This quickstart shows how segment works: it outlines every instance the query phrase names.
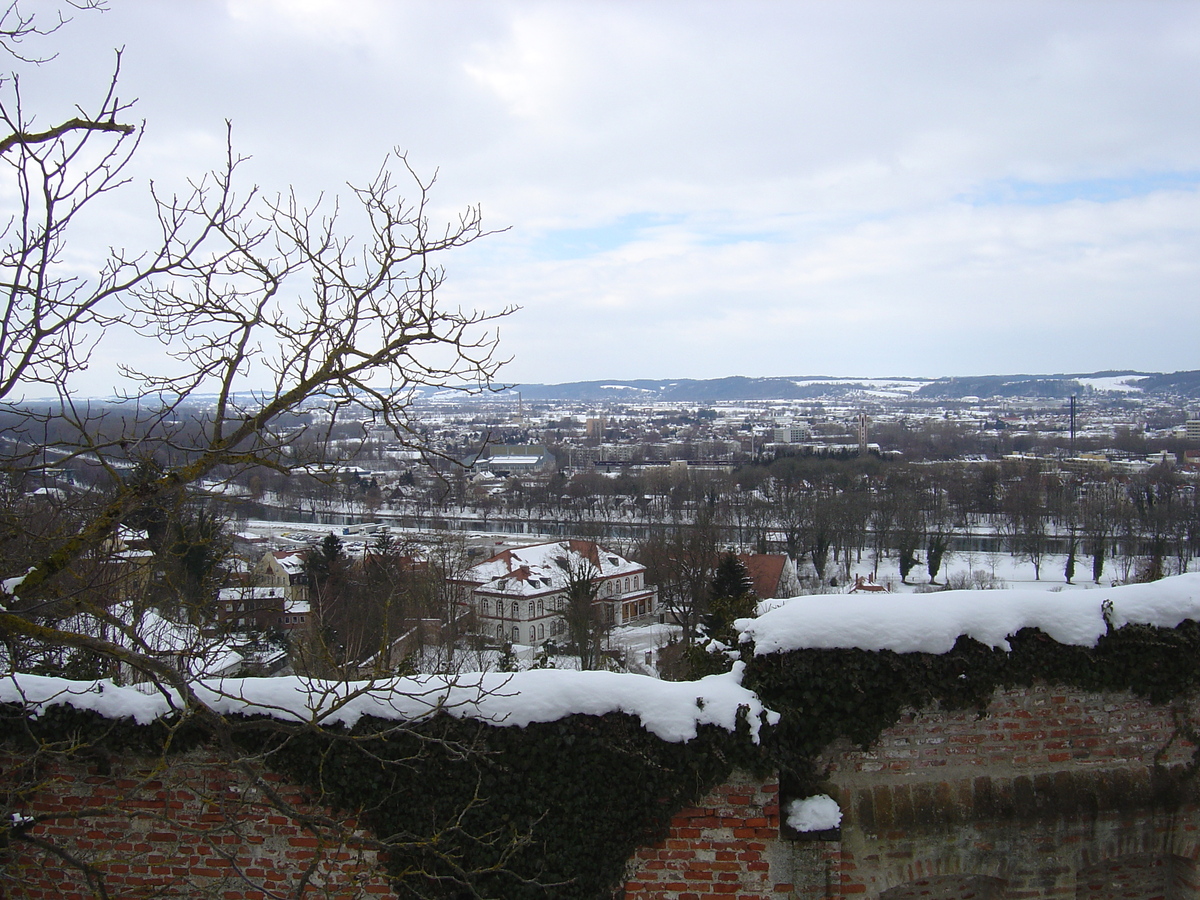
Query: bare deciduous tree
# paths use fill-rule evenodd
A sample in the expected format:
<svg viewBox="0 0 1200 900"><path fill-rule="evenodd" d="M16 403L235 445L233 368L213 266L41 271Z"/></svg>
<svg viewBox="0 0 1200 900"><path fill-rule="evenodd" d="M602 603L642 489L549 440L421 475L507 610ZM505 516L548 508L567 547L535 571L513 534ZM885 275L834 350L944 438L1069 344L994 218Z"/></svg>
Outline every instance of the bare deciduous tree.
<svg viewBox="0 0 1200 900"><path fill-rule="evenodd" d="M434 178L421 177L398 152L343 203L326 197L308 206L290 191L274 197L237 185L242 160L230 146L218 168L181 195L155 194L157 241L141 250L114 250L87 276L77 249L79 219L129 183L129 164L141 136L118 92L120 55L100 99L47 126L26 106L17 73L4 80L0 112L5 214L0 246L0 410L7 438L0 446L0 473L13 502L5 510L36 509L34 517L7 513L0 557L0 655L14 685L29 647L51 648L61 660L95 657L151 686L174 706L171 729L191 722L209 730L232 772L304 828L344 844L352 835L337 821L318 821L294 806L265 777L266 761L233 741L236 725L218 712L175 647L164 648L144 633L144 617L115 602L113 592L77 589L90 566L110 553L120 529L154 507L178 507L198 483L250 468L318 474L339 463L325 438L345 421L386 425L404 446L430 451L409 417L415 389L432 385L478 392L489 389L500 365L492 322L510 311L483 312L449 307L437 298L445 275L438 259L486 234L476 207L443 224L429 214ZM75 396L73 377L101 355L120 353L117 338L160 342L159 365L130 362L122 368L126 393L119 403L97 404ZM59 28L65 17L44 24L14 3L0 17L0 47L32 74L54 54L25 53L26 44ZM103 896L103 872L78 851L45 838L38 825L9 810L0 810L4 841L47 842L42 849L76 865ZM429 835L404 834L369 842L379 851L420 845L429 859ZM36 741L37 759L77 757L89 747ZM470 874L449 861L437 876L473 897ZM23 401L31 389L57 394L57 402L33 406ZM8 785L8 800L37 785ZM39 499L31 492L35 482L55 488ZM340 691L339 704L371 685ZM82 0L68 5L81 12L99 5Z"/></svg>
<svg viewBox="0 0 1200 900"><path fill-rule="evenodd" d="M571 647L579 659L580 670L597 669L601 656L601 643L607 628L603 610L596 602L601 585L598 568L585 556L569 557L564 555L555 561L564 572L566 584L559 616Z"/></svg>
<svg viewBox="0 0 1200 900"><path fill-rule="evenodd" d="M661 530L652 534L639 548L637 558L646 568L646 581L658 585L660 602L675 622L682 626L684 646L690 646L696 635L696 631L707 612L711 580L717 561L717 527L704 509L691 524L678 524L670 530Z"/></svg>

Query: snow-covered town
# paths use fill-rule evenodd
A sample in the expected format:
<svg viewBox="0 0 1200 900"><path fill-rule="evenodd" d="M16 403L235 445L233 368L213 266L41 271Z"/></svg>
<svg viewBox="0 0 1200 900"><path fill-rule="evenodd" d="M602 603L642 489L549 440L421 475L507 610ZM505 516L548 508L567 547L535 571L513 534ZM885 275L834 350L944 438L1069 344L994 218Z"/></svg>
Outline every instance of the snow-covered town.
<svg viewBox="0 0 1200 900"><path fill-rule="evenodd" d="M426 439L439 453L432 467L383 431L350 417L321 452L339 463L320 472L302 466L288 476L265 466L242 467L205 480L183 515L164 511L122 527L92 554L93 591L104 605L135 610L147 644L196 674L289 676L514 671L538 667L604 669L677 679L688 675L685 649L705 643L714 579L724 554L736 561L740 592L761 602L817 593L901 595L949 590L1023 588L1062 593L1188 573L1200 544L1200 423L1185 379L1169 390L1147 388L1145 375L993 382L997 397L956 397L966 387L935 382L836 380L725 386L744 394L801 389L817 399L633 404L625 400L428 399L416 407ZM110 476L83 458L31 470L10 503L30 517L84 501ZM323 410L316 405L300 420L303 429L319 426ZM581 386L540 387L541 394L578 394ZM1038 397L1050 387L1068 396Z"/></svg>
<svg viewBox="0 0 1200 900"><path fill-rule="evenodd" d="M1200 9L1187 0L975 3L847 1L239 0L11 0L0 5L0 743L0 900L1197 900L1200 896L1200 374L1195 356L1200 219Z"/></svg>

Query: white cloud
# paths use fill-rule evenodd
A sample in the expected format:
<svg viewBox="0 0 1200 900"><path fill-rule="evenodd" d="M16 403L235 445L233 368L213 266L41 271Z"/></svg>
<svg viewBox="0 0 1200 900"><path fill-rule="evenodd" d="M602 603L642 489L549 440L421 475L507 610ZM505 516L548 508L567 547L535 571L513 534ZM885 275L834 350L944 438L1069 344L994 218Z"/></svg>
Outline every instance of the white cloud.
<svg viewBox="0 0 1200 900"><path fill-rule="evenodd" d="M232 118L239 148L254 155L246 174L272 191L292 182L310 194L368 177L388 150L399 144L424 173L441 168L434 209L444 215L479 201L491 226L513 229L449 260L448 298L488 306L518 303L526 309L503 328L521 380L864 370L855 355L885 356L872 370L914 374L1121 367L1172 369L1195 365L1189 342L1200 232L1195 185L1200 171L1200 97L1184 86L1200 79L1200 8L1190 2L944 4L875 2L609 3L230 0L225 6L128 1L63 37L71 66L41 73L66 100L92 88L117 45L126 45L126 87L150 125L138 172L179 180L216 164L225 118ZM1092 183L1121 188L1096 203Z"/></svg>
<svg viewBox="0 0 1200 900"><path fill-rule="evenodd" d="M378 0L227 0L226 5L229 17L236 26L254 34L259 39L268 33L275 40L284 42L298 38L307 42L344 42L381 49L392 46L395 5Z"/></svg>

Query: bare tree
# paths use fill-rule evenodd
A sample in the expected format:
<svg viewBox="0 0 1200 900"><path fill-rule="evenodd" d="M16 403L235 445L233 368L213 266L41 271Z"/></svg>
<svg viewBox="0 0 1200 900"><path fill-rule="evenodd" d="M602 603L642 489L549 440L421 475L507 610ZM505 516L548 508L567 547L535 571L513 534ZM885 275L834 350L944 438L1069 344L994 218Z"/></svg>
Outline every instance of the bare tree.
<svg viewBox="0 0 1200 900"><path fill-rule="evenodd" d="M682 626L684 645L690 645L703 618L707 614L711 579L717 563L717 529L707 511L702 511L692 524L678 524L671 529L654 532L639 548L637 558L647 569L647 581L658 585L660 602L665 606L676 623Z"/></svg>
<svg viewBox="0 0 1200 900"><path fill-rule="evenodd" d="M242 161L230 144L218 168L181 195L155 194L157 241L141 250L113 250L88 277L73 254L80 215L126 184L140 134L118 92L120 55L97 101L43 127L25 103L18 74L4 79L0 115L6 217L0 242L0 413L6 421L0 469L16 507L34 508L33 485L75 483L34 517L7 515L0 585L0 650L8 677L16 685L29 647L53 650L64 663L87 657L131 673L168 699L175 711L170 728L201 726L248 788L334 844L352 837L339 821L314 820L271 785L262 755L241 749L233 737L237 727L196 687L196 671L146 634L143 615L131 615L111 590L80 589L96 566L112 563L121 529L155 506L179 506L204 479L227 479L244 469L319 474L338 464L326 438L344 423L386 425L400 444L428 453L429 448L409 413L418 386L488 391L500 365L492 322L509 310L490 313L448 307L437 298L445 276L438 258L485 235L477 207L444 224L433 221L429 210L435 178L419 176L402 154L392 155L367 183L351 188L347 204L327 197L307 206L291 191L275 197L237 184ZM83 401L73 394L71 376L105 353L117 334L161 342L160 366L124 365L125 396L115 405ZM13 3L0 16L0 43L17 65L33 72L53 55L26 53L24 45L59 28L62 19L43 24ZM75 849L55 843L11 809L0 810L4 842L21 841L74 864L103 897L103 872ZM29 732L38 760L76 758L90 746L43 740ZM380 852L419 845L428 853L428 835L368 840ZM448 861L442 876L472 897L471 876ZM31 388L56 393L58 402L34 407L22 401ZM8 784L8 802L37 786ZM337 705L370 685L338 692Z"/></svg>
<svg viewBox="0 0 1200 900"><path fill-rule="evenodd" d="M924 541L926 533L925 513L919 492L920 486L916 478L896 478L887 488L894 493L890 500L894 517L889 530L893 546L896 550L901 581L907 584L909 575L918 563L918 552Z"/></svg>
<svg viewBox="0 0 1200 900"><path fill-rule="evenodd" d="M1110 544L1116 528L1116 510L1122 502L1120 486L1114 481L1104 483L1096 482L1088 485L1086 495L1081 505L1081 522L1084 550L1092 559L1092 582L1099 584L1104 571L1105 558L1111 550Z"/></svg>
<svg viewBox="0 0 1200 900"><path fill-rule="evenodd" d="M1037 462L1027 462L1019 467L1007 485L1003 502L1004 522L1012 552L1029 560L1034 568L1035 580L1040 580L1041 563L1047 549L1048 529L1041 469Z"/></svg>
<svg viewBox="0 0 1200 900"><path fill-rule="evenodd" d="M58 388L62 405L51 413L9 403L26 437L42 427L45 415L55 415L75 434L54 443L51 465L61 467L82 460L102 469L114 487L81 528L40 559L31 560L19 587L20 604L8 603L0 628L21 634L29 621L17 611L54 595L55 581L90 550L102 544L117 524L208 476L256 465L287 472L335 464L323 439L345 413L388 425L402 444L426 450L408 416L413 388L430 385L486 390L498 370L494 335L477 329L497 316L444 308L435 299L444 275L432 258L483 235L477 208L438 230L426 218L432 180L422 180L399 158L418 199L406 202L386 168L364 188L354 190L369 232L361 249L338 231L340 212L335 206L327 216L301 206L294 197L257 202L253 190L244 201L234 197L233 178L240 161L230 152L224 170L198 185L192 197L159 205L170 278L157 271L114 287L111 272L125 270L120 258L111 262L88 297L114 291L122 301L121 322L169 344L170 375L124 369L137 401L116 414L79 403L67 392L66 373L75 365L73 327L99 307L90 301L74 301L70 312L46 326L44 309L54 308L59 287L32 302L37 314L26 314L33 285L12 288L7 314L25 340L3 356L26 361L0 385L0 400L30 379ZM123 467L137 455L162 459L157 477L132 484ZM47 448L27 439L22 457L5 460L10 473L42 464ZM322 422L316 426L294 415L319 404ZM5 267L6 284L24 277L21 262ZM311 290L307 299L284 300L299 283ZM203 407L192 404L201 391L214 395ZM25 248L6 258L23 260L31 252ZM180 236L191 229L201 236L187 241Z"/></svg>
<svg viewBox="0 0 1200 900"><path fill-rule="evenodd" d="M601 656L601 641L609 628L601 605L596 603L600 588L599 569L585 556L568 557L564 556L555 560L565 573L566 585L559 615L571 646L578 657L581 670L597 669Z"/></svg>

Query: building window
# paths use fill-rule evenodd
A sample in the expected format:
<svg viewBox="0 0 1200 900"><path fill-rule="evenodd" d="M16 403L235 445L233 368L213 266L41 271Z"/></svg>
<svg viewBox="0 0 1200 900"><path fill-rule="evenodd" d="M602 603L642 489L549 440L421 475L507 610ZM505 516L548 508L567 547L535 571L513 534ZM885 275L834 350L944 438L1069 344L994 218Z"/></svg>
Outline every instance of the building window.
<svg viewBox="0 0 1200 900"><path fill-rule="evenodd" d="M520 643L520 632L518 626L513 626L512 631L512 643Z"/></svg>
<svg viewBox="0 0 1200 900"><path fill-rule="evenodd" d="M481 599L481 614L486 617L489 613L489 603L487 599Z"/></svg>
<svg viewBox="0 0 1200 900"><path fill-rule="evenodd" d="M535 603L531 600L528 605L528 614L530 619L533 619L535 616Z"/></svg>
<svg viewBox="0 0 1200 900"><path fill-rule="evenodd" d="M545 640L545 633L544 624L538 624L538 640Z"/></svg>
<svg viewBox="0 0 1200 900"><path fill-rule="evenodd" d="M519 602L517 601L513 601L512 606L512 617L515 619L519 619L520 615Z"/></svg>
<svg viewBox="0 0 1200 900"><path fill-rule="evenodd" d="M539 617L544 615L544 600L537 600L537 613Z"/></svg>
<svg viewBox="0 0 1200 900"><path fill-rule="evenodd" d="M498 625L496 628L496 635L499 640L503 640L504 634L504 629L502 625Z"/></svg>

